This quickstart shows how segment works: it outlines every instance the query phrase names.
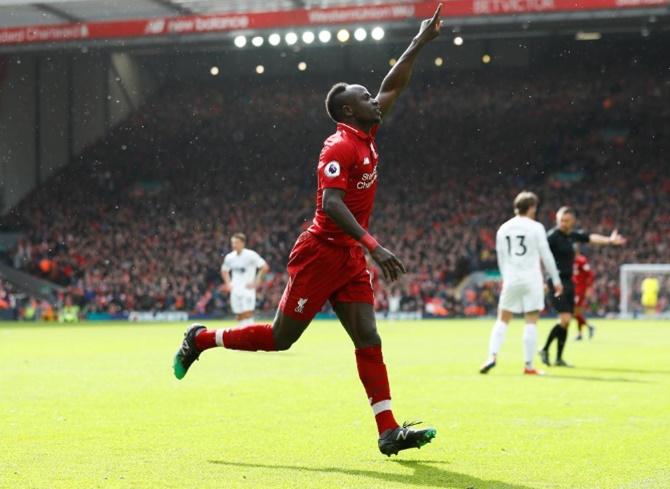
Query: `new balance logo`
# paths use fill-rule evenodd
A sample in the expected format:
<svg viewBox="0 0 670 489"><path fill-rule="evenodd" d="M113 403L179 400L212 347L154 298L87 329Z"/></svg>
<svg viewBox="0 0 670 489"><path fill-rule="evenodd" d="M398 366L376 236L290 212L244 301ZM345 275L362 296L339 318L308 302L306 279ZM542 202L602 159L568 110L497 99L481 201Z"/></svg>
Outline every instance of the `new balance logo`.
<svg viewBox="0 0 670 489"><path fill-rule="evenodd" d="M303 313L304 307L308 300L307 298L299 298L297 307L295 308L295 312L299 313Z"/></svg>
<svg viewBox="0 0 670 489"><path fill-rule="evenodd" d="M156 19L148 22L145 28L145 34L160 34L163 32L165 25L165 19Z"/></svg>
<svg viewBox="0 0 670 489"><path fill-rule="evenodd" d="M407 436L408 436L409 430L400 430L397 435L396 440L397 441L399 441L402 437L402 440L406 440Z"/></svg>

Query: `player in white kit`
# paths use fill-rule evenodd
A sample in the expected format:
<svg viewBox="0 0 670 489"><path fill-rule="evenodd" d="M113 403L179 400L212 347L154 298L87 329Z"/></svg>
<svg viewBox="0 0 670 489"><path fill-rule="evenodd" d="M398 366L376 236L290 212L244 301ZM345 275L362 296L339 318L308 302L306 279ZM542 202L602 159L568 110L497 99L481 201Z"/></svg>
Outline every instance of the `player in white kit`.
<svg viewBox="0 0 670 489"><path fill-rule="evenodd" d="M256 251L245 248L246 238L243 233L235 233L231 239L231 246L234 250L225 256L221 269L222 276L224 283L224 290L230 293L231 309L240 325L252 324L254 320L254 312L256 304L256 289L261 285L264 275L270 270L266 262Z"/></svg>
<svg viewBox="0 0 670 489"><path fill-rule="evenodd" d="M503 282L502 291L499 301L498 316L490 336L489 357L480 369L480 373L486 374L496 365L498 352L504 340L508 324L514 314L523 314L526 322L523 338L525 362L524 373L530 375L542 374L533 367L533 359L537 345L537 333L536 326L540 311L544 309L544 286L540 260L555 284L561 284L556 263L550 250L544 226L535 220L538 202L537 196L531 192L524 191L517 195L514 201L515 216L500 227L496 236L497 259ZM562 286L555 291L557 296L562 293Z"/></svg>

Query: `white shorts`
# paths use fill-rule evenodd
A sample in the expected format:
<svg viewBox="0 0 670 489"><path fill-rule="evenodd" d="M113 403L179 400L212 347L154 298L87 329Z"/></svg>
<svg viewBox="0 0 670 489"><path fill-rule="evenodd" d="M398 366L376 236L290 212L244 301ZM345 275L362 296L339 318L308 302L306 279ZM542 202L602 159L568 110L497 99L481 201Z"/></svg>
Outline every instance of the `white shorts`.
<svg viewBox="0 0 670 489"><path fill-rule="evenodd" d="M256 292L252 289L243 289L238 292L234 288L231 292L230 297L231 309L234 314L240 314L246 312L255 310L256 302Z"/></svg>
<svg viewBox="0 0 670 489"><path fill-rule="evenodd" d="M504 284L501 293L499 303L499 308L503 310L518 314L536 311L542 311L545 306L543 282L530 284L526 283L514 284L509 286Z"/></svg>

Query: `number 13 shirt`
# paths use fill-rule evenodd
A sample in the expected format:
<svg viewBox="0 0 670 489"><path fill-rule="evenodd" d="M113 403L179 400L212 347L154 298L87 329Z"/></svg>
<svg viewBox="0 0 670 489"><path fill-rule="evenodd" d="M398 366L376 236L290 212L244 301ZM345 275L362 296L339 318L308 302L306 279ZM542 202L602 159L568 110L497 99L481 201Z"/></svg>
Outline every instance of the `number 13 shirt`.
<svg viewBox="0 0 670 489"><path fill-rule="evenodd" d="M553 281L559 281L559 275L555 260L551 253L545 229L541 223L524 216L516 216L503 224L499 229L496 236L496 248L498 262L505 286L542 283L541 261Z"/></svg>

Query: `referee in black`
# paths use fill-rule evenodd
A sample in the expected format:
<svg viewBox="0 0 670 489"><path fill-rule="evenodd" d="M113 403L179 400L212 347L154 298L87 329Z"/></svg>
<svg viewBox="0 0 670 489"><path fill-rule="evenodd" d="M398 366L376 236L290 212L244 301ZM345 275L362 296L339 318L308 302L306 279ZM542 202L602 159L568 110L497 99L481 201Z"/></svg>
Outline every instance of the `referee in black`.
<svg viewBox="0 0 670 489"><path fill-rule="evenodd" d="M608 236L597 234L588 234L583 231L575 231L575 213L571 208L563 206L556 213L557 225L548 232L548 242L558 268L563 288L563 293L555 297L553 284L549 280L550 297L559 316L559 322L551 330L544 347L539 353L544 364L550 367L549 354L549 349L555 338L558 343L558 348L555 366L570 367L568 363L563 360L563 353L568 333L568 328L574 312L574 285L572 281L574 255L574 243L587 243L599 245L612 245L619 246L625 244L626 240L615 230Z"/></svg>

